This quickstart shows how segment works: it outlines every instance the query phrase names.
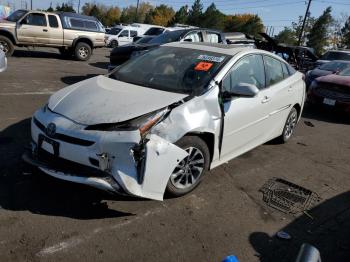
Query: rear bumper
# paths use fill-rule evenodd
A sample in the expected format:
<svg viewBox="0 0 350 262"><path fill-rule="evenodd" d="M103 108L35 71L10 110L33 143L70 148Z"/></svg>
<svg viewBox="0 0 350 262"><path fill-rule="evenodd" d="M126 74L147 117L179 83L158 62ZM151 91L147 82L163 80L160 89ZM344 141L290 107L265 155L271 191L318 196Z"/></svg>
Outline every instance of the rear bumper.
<svg viewBox="0 0 350 262"><path fill-rule="evenodd" d="M335 99L333 98L323 96L311 89L308 93L308 103L319 105L327 108L331 108L337 111L345 112L350 114L350 100L349 102ZM331 105L324 104L324 99L326 98L336 100L335 105L333 106L329 106Z"/></svg>

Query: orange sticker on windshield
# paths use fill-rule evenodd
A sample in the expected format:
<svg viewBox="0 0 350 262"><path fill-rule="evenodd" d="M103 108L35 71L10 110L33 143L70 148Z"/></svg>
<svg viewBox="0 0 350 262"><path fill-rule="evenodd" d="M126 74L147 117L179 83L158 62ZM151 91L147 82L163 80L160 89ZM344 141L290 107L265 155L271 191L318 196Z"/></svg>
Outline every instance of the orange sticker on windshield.
<svg viewBox="0 0 350 262"><path fill-rule="evenodd" d="M195 67L194 69L197 71L206 71L210 70L210 69L213 65L213 63L205 62L199 62Z"/></svg>

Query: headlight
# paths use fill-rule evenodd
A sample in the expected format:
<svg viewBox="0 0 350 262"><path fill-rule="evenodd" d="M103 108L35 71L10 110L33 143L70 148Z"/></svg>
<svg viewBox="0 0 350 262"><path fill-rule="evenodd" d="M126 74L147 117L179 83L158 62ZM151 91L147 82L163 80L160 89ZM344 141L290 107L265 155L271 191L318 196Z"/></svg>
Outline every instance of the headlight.
<svg viewBox="0 0 350 262"><path fill-rule="evenodd" d="M110 124L99 124L86 127L85 130L106 131L130 131L139 130L141 135L141 136L145 136L151 129L151 128L157 124L161 121L162 121L169 111L169 110L170 109L166 108L164 109L155 111L133 119L131 120L126 121L118 123Z"/></svg>

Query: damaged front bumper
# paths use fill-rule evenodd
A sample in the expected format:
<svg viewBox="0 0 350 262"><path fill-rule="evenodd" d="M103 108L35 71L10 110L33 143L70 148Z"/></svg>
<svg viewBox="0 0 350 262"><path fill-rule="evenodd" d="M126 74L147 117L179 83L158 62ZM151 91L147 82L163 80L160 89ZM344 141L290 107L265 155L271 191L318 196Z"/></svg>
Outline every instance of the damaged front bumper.
<svg viewBox="0 0 350 262"><path fill-rule="evenodd" d="M64 117L51 112L45 112L38 110L32 120L31 128L32 136L32 150L22 155L25 161L37 167L48 175L64 180L89 185L110 192L126 195L130 195L159 200L163 200L164 192L170 176L179 162L188 155L186 151L156 135L150 135L142 139L138 130L132 131L88 131L82 126ZM48 127L51 123L57 127L54 135L49 136Z"/></svg>

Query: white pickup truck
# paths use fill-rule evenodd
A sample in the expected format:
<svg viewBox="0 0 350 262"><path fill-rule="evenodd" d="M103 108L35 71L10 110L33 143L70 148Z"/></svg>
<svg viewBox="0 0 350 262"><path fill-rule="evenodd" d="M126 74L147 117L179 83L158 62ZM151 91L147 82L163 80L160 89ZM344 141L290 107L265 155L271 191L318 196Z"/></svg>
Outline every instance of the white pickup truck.
<svg viewBox="0 0 350 262"><path fill-rule="evenodd" d="M54 47L59 49L60 53L66 56L73 56L78 60L85 61L89 59L94 48L102 47L106 44L104 40L105 32L104 27L96 18L73 13L59 12L59 13L35 11L17 10L4 20L0 20L0 44L7 56L11 56L14 52L15 46L23 47L24 46L35 46Z"/></svg>

